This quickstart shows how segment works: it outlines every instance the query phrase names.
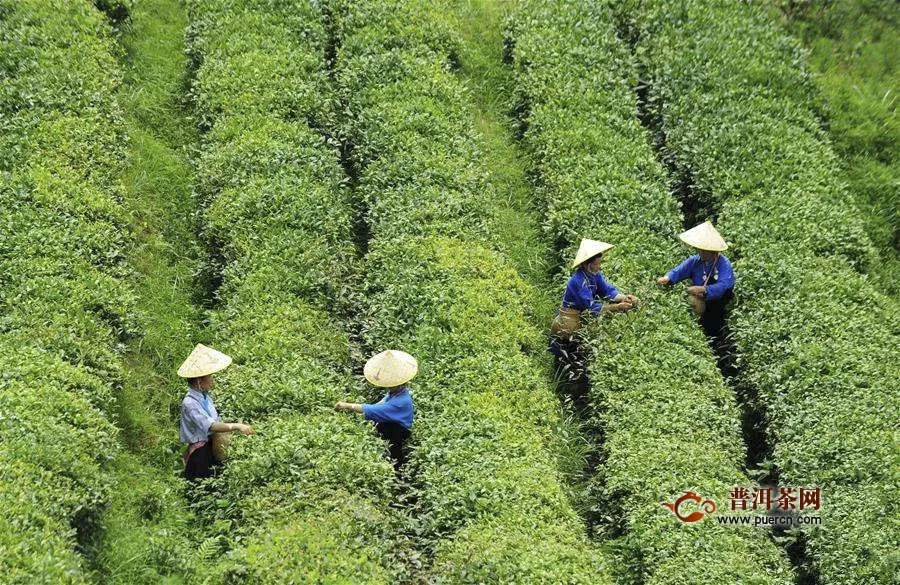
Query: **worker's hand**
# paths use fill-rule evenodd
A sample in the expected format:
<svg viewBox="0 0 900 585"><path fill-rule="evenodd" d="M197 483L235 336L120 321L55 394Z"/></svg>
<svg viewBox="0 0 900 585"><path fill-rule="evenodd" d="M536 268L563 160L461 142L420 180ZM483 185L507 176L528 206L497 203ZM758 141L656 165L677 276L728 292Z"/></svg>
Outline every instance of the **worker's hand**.
<svg viewBox="0 0 900 585"><path fill-rule="evenodd" d="M353 403L345 402L339 402L335 404L335 409L340 411L344 411L352 413L362 413L364 412L362 404Z"/></svg>
<svg viewBox="0 0 900 585"><path fill-rule="evenodd" d="M706 292L704 286L691 286L686 289L687 294L701 298L705 297Z"/></svg>
<svg viewBox="0 0 900 585"><path fill-rule="evenodd" d="M637 304L638 300L636 296L634 295L626 295L625 300L629 303L633 305L633 306Z"/></svg>
<svg viewBox="0 0 900 585"><path fill-rule="evenodd" d="M666 275L665 275L657 279L657 284L662 285L666 285L670 284L670 280L668 276Z"/></svg>
<svg viewBox="0 0 900 585"><path fill-rule="evenodd" d="M251 426L240 423L234 423L233 428L238 431L242 434L246 436L252 434L253 430Z"/></svg>

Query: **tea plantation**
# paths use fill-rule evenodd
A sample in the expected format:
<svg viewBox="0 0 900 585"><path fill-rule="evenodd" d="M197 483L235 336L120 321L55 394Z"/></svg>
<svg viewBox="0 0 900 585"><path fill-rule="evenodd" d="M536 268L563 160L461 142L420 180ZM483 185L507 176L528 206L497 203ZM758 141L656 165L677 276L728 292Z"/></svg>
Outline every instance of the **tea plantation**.
<svg viewBox="0 0 900 585"><path fill-rule="evenodd" d="M898 296L896 64L900 4L863 1L842 3L716 0L0 0L0 584L333 584L886 585L900 582L900 306ZM175 370L196 342L210 345L234 358L210 391L222 420L252 424L252 435L233 435L225 462L209 480L186 481L178 428L185 383ZM621 293L637 295L638 308L587 321L576 334L578 376L548 353L550 329L583 237L613 243L601 269ZM722 339L708 339L679 286L659 286L657 279L694 252L677 235L707 219L723 234L737 277ZM367 358L386 349L401 349L418 359L409 458L397 471L372 423L334 409L337 402L373 403L384 394L361 376ZM800 497L781 515L770 506L796 491L815 491L816 500Z"/></svg>

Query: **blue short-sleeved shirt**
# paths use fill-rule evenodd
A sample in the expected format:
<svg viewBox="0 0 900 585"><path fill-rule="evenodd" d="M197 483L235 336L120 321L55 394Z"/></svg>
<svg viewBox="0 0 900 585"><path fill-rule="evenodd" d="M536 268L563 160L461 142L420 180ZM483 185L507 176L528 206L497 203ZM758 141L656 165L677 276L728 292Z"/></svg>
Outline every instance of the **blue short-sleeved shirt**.
<svg viewBox="0 0 900 585"><path fill-rule="evenodd" d="M208 439L210 426L215 422L221 422L212 399L208 394L192 388L188 391L183 400L181 408L180 429L180 441L190 444Z"/></svg>
<svg viewBox="0 0 900 585"><path fill-rule="evenodd" d="M689 277L694 286L702 286L712 270L712 274L706 286L706 300L716 300L722 298L728 291L733 289L735 280L733 269L729 259L720 253L715 260L708 263L703 262L698 254L688 258L679 265L667 273L670 283L674 284Z"/></svg>
<svg viewBox="0 0 900 585"><path fill-rule="evenodd" d="M619 293L615 286L608 282L600 271L593 275L583 268L579 268L569 279L563 299L562 306L566 308L573 308L581 311L589 310L596 315L602 310L602 303L599 299L606 299L612 301Z"/></svg>
<svg viewBox="0 0 900 585"><path fill-rule="evenodd" d="M408 387L405 386L394 395L389 392L378 403L362 405L364 417L375 422L393 422L398 423L407 429L411 429L413 422L413 403Z"/></svg>

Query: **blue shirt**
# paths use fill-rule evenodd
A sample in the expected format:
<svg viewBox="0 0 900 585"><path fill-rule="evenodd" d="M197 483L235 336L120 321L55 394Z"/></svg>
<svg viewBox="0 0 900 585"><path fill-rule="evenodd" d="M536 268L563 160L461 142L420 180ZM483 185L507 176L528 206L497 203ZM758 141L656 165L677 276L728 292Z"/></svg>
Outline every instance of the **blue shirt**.
<svg viewBox="0 0 900 585"><path fill-rule="evenodd" d="M734 273L730 262L724 255L719 254L717 259L708 263L704 263L698 254L688 258L679 265L667 273L670 283L674 284L689 277L693 285L702 287L711 269L712 274L706 286L706 300L716 300L721 298L734 287Z"/></svg>
<svg viewBox="0 0 900 585"><path fill-rule="evenodd" d="M184 397L181 408L180 429L180 441L190 444L207 440L209 435L209 427L215 422L221 422L211 397L207 393L191 388Z"/></svg>
<svg viewBox="0 0 900 585"><path fill-rule="evenodd" d="M589 310L598 315L602 308L602 302L599 300L604 298L611 301L619 294L617 289L603 277L602 271L592 275L585 268L579 268L569 279L563 299L562 306L566 308L572 308L583 311Z"/></svg>
<svg viewBox="0 0 900 585"><path fill-rule="evenodd" d="M393 395L389 392L377 404L362 404L364 417L375 422L393 422L398 423L407 429L411 429L413 422L413 403L408 388L405 386Z"/></svg>

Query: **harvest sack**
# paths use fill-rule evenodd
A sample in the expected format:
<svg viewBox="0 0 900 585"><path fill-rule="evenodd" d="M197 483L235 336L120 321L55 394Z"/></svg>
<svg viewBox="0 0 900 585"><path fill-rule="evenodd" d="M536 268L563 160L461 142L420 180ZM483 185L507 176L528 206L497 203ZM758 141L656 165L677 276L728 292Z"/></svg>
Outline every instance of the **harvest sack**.
<svg viewBox="0 0 900 585"><path fill-rule="evenodd" d="M227 448L231 440L232 433L228 432L212 432L212 452L214 460L221 463L225 461L227 456Z"/></svg>
<svg viewBox="0 0 900 585"><path fill-rule="evenodd" d="M561 337L566 338L570 337L577 330L581 324L581 311L571 308L561 307L553 320L551 327L551 334Z"/></svg>

